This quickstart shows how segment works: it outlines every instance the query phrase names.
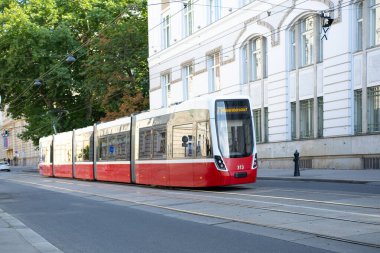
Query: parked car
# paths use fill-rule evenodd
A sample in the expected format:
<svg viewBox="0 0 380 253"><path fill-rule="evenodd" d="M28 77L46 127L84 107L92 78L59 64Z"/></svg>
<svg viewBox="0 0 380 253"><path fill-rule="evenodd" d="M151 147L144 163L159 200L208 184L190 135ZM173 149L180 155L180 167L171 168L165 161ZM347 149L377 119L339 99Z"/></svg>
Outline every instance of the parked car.
<svg viewBox="0 0 380 253"><path fill-rule="evenodd" d="M5 171L10 172L10 166L8 162L4 161L0 161L0 171Z"/></svg>

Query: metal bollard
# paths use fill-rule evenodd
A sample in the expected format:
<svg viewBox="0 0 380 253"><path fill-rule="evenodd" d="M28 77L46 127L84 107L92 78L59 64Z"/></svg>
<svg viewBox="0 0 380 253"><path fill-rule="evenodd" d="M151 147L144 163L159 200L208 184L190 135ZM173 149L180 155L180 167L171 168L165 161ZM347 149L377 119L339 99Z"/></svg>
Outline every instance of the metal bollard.
<svg viewBox="0 0 380 253"><path fill-rule="evenodd" d="M294 154L294 160L293 158L294 164L294 176L297 177L295 176L300 176L299 163L299 154L297 150L296 150Z"/></svg>

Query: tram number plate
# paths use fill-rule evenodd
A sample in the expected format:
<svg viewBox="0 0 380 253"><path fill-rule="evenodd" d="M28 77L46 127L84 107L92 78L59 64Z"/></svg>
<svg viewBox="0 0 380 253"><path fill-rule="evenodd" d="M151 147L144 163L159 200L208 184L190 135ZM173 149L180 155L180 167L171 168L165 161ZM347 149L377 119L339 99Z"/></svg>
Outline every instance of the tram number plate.
<svg viewBox="0 0 380 253"><path fill-rule="evenodd" d="M243 178L247 177L247 172L238 172L234 174L234 177L237 178Z"/></svg>

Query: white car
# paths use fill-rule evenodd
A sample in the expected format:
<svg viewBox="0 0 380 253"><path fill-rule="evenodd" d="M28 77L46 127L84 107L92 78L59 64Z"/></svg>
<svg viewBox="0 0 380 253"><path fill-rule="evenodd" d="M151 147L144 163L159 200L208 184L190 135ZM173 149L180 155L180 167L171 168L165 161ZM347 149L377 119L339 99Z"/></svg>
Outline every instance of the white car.
<svg viewBox="0 0 380 253"><path fill-rule="evenodd" d="M0 161L0 171L6 171L10 172L10 164L9 166L8 162L2 161Z"/></svg>

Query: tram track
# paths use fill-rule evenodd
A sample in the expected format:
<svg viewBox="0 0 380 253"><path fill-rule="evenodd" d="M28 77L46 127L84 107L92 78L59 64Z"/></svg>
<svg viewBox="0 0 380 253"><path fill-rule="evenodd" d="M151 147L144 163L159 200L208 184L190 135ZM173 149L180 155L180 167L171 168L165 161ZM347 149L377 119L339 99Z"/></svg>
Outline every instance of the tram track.
<svg viewBox="0 0 380 253"><path fill-rule="evenodd" d="M254 190L256 192L272 192L277 191L293 193L302 194L313 194L326 195L326 194L330 196L350 197L366 197L375 198L380 197L380 194L355 194L351 193L333 192L320 191L310 190L306 191L298 189L297 190L293 190L280 188L274 188L266 189L254 188L256 189L251 189Z"/></svg>
<svg viewBox="0 0 380 253"><path fill-rule="evenodd" d="M283 210L267 207L259 207L251 205L245 205L241 204L233 203L234 206L238 206L244 208L259 210L270 211L280 213L299 215L317 218L348 222L364 224L371 225L380 225L380 222L371 222L348 219L336 217L332 217L312 214L303 212L298 212ZM352 212L345 212L341 214L345 214L371 217L380 219L380 215L365 214ZM211 200L204 200L203 203L210 203L224 205L231 205L231 203L227 202ZM304 206L301 208L310 209L314 209L318 211L326 211L339 213L340 211L329 209L316 208ZM283 206L294 207L294 205L289 205L281 203L267 202L267 204L279 206ZM187 200L200 201L200 198L186 198ZM156 194L150 194L159 197L164 197L164 195ZM236 200L241 200L248 201L243 199L233 199ZM177 199L183 199L182 197ZM209 195L205 197L210 197ZM206 196L201 196L204 197Z"/></svg>
<svg viewBox="0 0 380 253"><path fill-rule="evenodd" d="M251 220L245 220L234 217L231 217L198 211L186 210L187 209L167 205L153 204L152 201L139 201L118 197L114 197L106 194L90 193L86 191L66 188L70 185L57 186L31 182L30 181L15 179L7 179L7 180L16 182L30 184L35 186L49 189L74 193L85 194L86 196L101 197L105 199L109 199L111 201L121 201L131 203L135 205L157 208L174 212L199 216L203 217L221 219L225 223L234 222L251 225L278 230L291 232L324 239L362 246L376 248L380 248L380 244L349 239L341 237L298 229L291 228L277 225L265 224L259 222L255 222ZM268 211L287 213L298 215L305 215L310 217L343 221L348 222L355 222L370 225L379 225L379 223L375 223L356 221L338 218L319 216L298 212L293 212L281 210L275 210L274 208L249 206L250 205L242 205L242 207ZM232 204L228 202L203 200L203 202L225 205ZM166 193L165 195L159 194L154 194L150 193L149 196L164 197L168 197ZM199 202L200 200L198 195L186 199L193 201L197 200ZM181 197L176 197L179 199L184 199L183 193ZM204 191L195 191L198 192L206 192ZM356 207L359 205L351 205ZM376 210L380 208L375 207ZM173 195L169 198L172 199ZM217 223L212 225L218 225Z"/></svg>
<svg viewBox="0 0 380 253"><path fill-rule="evenodd" d="M251 197L264 198L280 200L296 201L301 202L306 202L311 203L322 204L338 206L351 207L362 208L367 209L380 210L380 207L364 205L360 205L341 202L325 201L309 199L295 198L288 197L274 196L269 195L249 194L244 194L238 193L210 191L198 190L186 190L184 191L199 192L207 192L217 194L222 194L240 196Z"/></svg>
<svg viewBox="0 0 380 253"><path fill-rule="evenodd" d="M380 206L378 207L374 206L362 205L353 204L341 202L326 201L311 199L307 199L287 197L267 195L253 194L240 193L232 192L219 191L205 190L198 190L181 188L169 187L160 187L163 189L175 189L176 191L191 192L197 192L210 193L222 195L232 195L246 197L268 198L271 199L284 200L313 203L347 207L362 208L367 209L380 210ZM329 195L341 195L347 197L353 198L360 197L380 197L375 195L364 195L335 193ZM134 186L146 188L152 188L152 186L142 185L134 185ZM314 191L303 191L306 193L321 193ZM37 178L41 178L38 174L33 176ZM61 182L62 178L60 181L55 181L64 184L66 182ZM72 180L70 179L62 179L65 180ZM104 183L108 182L98 181ZM71 182L66 184L72 184ZM115 183L116 186L119 183ZM126 184L121 184L124 185ZM327 193L322 193L325 194ZM280 204L282 203L277 203Z"/></svg>
<svg viewBox="0 0 380 253"><path fill-rule="evenodd" d="M380 210L380 208L378 207L360 205L356 205L345 203L304 199L284 197L272 196L266 195L248 194L219 192L217 191L201 190L181 189L175 188L176 191L188 192L193 193L210 193L222 195L228 195L250 197L257 197L274 199L298 201L310 203L314 203L347 207L371 209L372 210ZM299 212L277 209L279 208L261 207L252 205L248 205L233 203L234 206L238 206L244 208L290 214L299 215L317 218L341 221L364 224L373 225L380 225L380 222L369 222L336 217L331 217L324 215L318 215L297 211ZM338 214L345 215L355 215L376 218L380 219L380 215L367 214L352 212L333 210L334 209L317 208L305 206L301 206L301 208L306 209L321 211L334 212ZM262 204L275 205L281 207L294 207L295 205L281 203L279 202L268 202L258 201L250 199L237 199L235 198L231 200L237 201L248 202L257 202ZM207 203L211 203L223 205L231 205L231 202L226 202L207 199L202 202ZM185 198L190 201L199 201L199 195L189 197L188 194ZM187 194L181 193L171 191L171 193L176 195L180 194L182 197L176 199L182 199ZM60 183L70 185L74 184L71 182L65 182L61 180L53 182ZM213 198L226 198L224 197L220 197L207 195L203 195L200 197ZM149 194L159 197L166 197L168 196L160 194L154 193ZM143 185L139 185L138 187L147 188L151 189L151 187ZM84 186L84 184L76 183L79 185Z"/></svg>

